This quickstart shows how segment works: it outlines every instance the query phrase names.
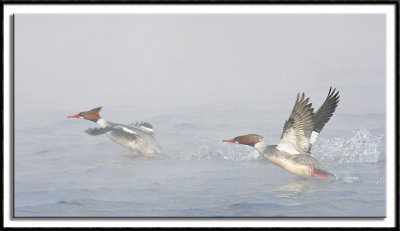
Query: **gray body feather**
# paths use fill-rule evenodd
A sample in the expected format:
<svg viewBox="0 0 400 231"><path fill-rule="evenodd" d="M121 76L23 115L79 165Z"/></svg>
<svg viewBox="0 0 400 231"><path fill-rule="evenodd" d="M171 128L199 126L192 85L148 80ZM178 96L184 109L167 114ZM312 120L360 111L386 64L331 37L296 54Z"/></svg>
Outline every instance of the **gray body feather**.
<svg viewBox="0 0 400 231"><path fill-rule="evenodd" d="M118 124L110 122L107 122L107 126L100 128L90 128L84 131L88 134L94 136L105 134L112 140L128 149L139 152L144 152L151 155L151 154L160 153L161 149L155 138L152 130L152 126L148 123L137 123L128 125Z"/></svg>

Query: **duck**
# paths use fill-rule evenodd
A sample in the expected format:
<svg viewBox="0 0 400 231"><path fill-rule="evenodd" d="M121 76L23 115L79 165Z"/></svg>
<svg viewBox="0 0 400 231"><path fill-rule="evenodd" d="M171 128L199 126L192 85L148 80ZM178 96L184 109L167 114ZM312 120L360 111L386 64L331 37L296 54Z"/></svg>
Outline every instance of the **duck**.
<svg viewBox="0 0 400 231"><path fill-rule="evenodd" d="M75 115L68 116L68 118L75 118L88 120L96 123L100 126L97 128L89 128L84 131L91 136L96 136L100 135L105 134L113 141L118 144L141 155L146 157L161 153L161 148L155 138L153 126L147 122L138 122L127 125L122 124L118 123L114 123L106 120L101 117L99 113L102 107L98 107L87 111L82 111Z"/></svg>
<svg viewBox="0 0 400 231"><path fill-rule="evenodd" d="M223 142L252 146L264 157L274 164L297 176L306 177L326 178L335 175L330 172L316 159L311 154L311 149L323 128L330 119L338 106L340 96L338 90L330 88L327 97L319 109L314 114L314 109L309 101L309 98L305 98L304 91L302 94L298 93L294 106L288 120L285 121L280 139L277 145L267 145L262 140L263 136L256 134L250 134L233 137L233 139L223 140Z"/></svg>

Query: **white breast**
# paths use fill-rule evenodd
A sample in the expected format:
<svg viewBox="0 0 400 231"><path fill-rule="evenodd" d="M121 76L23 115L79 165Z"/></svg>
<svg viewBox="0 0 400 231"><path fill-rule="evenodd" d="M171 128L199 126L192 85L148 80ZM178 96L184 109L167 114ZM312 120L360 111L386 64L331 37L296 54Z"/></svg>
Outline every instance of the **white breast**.
<svg viewBox="0 0 400 231"><path fill-rule="evenodd" d="M264 142L257 142L254 147L261 153L264 153L264 151L267 146Z"/></svg>
<svg viewBox="0 0 400 231"><path fill-rule="evenodd" d="M107 125L108 125L106 120L102 119L98 119L100 120L96 120L98 121L96 122L99 126L103 128L107 127Z"/></svg>

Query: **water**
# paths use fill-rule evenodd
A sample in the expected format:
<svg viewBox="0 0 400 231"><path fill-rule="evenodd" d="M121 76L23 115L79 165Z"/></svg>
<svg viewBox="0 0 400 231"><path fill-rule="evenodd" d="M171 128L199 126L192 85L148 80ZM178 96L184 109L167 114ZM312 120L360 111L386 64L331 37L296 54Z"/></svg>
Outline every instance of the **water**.
<svg viewBox="0 0 400 231"><path fill-rule="evenodd" d="M110 121L125 123L134 122L126 118L150 121L156 129L156 136L164 150L163 155L153 158L140 157L114 143L105 136L89 137L83 130L97 125L89 121L65 118L80 111L44 109L28 117L21 107L17 107L15 118L15 151L14 194L15 217L303 217L384 217L386 213L386 177L385 114L373 114L357 115L336 113L323 130L312 151L313 155L332 172L336 174L336 178L322 179L306 179L292 175L262 158L254 148L221 142L221 140L249 133L263 134L265 143L275 144L279 139L287 112L268 113L267 109L257 108L243 110L230 104L216 108L186 107L152 115L143 108L104 108L101 114Z"/></svg>

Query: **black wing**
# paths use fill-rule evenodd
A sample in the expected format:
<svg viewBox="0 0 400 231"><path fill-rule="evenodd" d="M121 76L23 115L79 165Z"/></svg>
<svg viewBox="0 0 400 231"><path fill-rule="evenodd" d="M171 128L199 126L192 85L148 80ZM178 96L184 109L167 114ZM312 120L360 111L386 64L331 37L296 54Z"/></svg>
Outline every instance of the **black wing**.
<svg viewBox="0 0 400 231"><path fill-rule="evenodd" d="M320 133L320 132L328 121L329 121L335 110L339 102L339 91L335 92L336 88L332 91L332 86L329 91L328 95L326 99L322 105L317 111L314 116L315 118L314 127L313 131Z"/></svg>

